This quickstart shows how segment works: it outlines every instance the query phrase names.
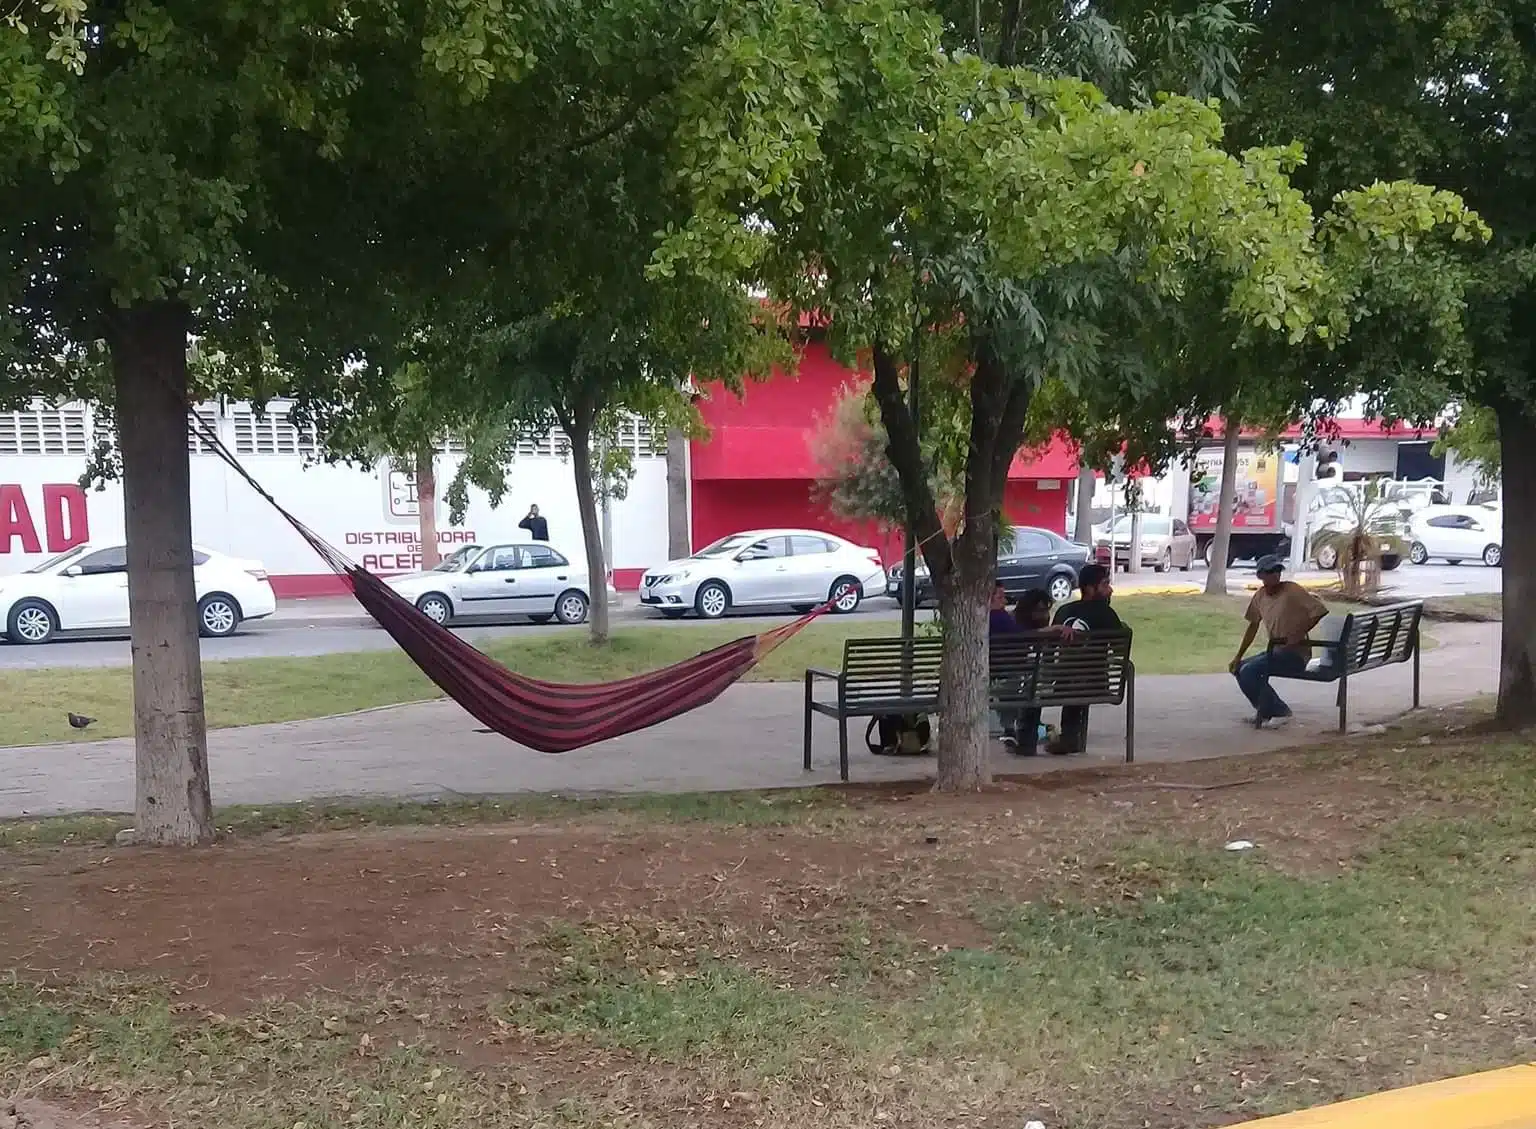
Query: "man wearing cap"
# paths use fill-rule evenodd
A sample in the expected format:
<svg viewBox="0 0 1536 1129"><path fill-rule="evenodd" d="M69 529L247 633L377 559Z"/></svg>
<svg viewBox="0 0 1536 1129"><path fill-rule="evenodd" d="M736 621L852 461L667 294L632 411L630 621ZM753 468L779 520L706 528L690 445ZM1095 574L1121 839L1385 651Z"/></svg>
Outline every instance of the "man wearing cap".
<svg viewBox="0 0 1536 1129"><path fill-rule="evenodd" d="M1261 586L1254 594L1245 612L1247 628L1230 667L1242 691L1254 708L1258 726L1273 721L1282 723L1291 717L1291 710L1272 688L1271 675L1291 676L1303 673L1311 657L1311 648L1307 641L1310 632L1327 614L1327 608L1320 599L1299 584L1281 579L1284 564L1280 557L1271 555L1258 561L1257 571ZM1261 624L1266 629L1271 647L1263 653L1244 660Z"/></svg>

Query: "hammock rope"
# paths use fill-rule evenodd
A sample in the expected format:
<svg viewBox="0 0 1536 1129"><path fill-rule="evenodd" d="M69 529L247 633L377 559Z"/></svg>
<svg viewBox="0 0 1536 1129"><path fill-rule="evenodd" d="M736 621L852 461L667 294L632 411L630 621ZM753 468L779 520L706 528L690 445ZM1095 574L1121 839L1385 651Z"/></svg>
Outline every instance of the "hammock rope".
<svg viewBox="0 0 1536 1129"><path fill-rule="evenodd" d="M332 570L347 581L357 601L436 686L489 729L517 743L544 753L561 753L648 728L711 702L767 655L833 606L830 601L797 619L755 636L745 636L667 667L607 683L569 684L538 680L511 671L420 611L374 574L362 568L278 503L228 450L215 431L193 411L188 415L202 442L290 524ZM603 584L598 598L607 595Z"/></svg>

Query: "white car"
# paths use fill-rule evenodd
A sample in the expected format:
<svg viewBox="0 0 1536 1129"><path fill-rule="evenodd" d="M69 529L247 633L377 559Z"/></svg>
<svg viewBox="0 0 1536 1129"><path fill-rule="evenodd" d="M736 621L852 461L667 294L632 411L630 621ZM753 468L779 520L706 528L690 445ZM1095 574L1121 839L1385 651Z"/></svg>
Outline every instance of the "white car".
<svg viewBox="0 0 1536 1129"><path fill-rule="evenodd" d="M689 557L645 571L638 596L642 605L658 609L667 618L679 618L691 611L706 619L718 619L734 608L790 606L803 611L832 599L835 612L854 612L865 597L885 593L887 578L877 550L858 546L832 534L796 529L751 530L727 536Z"/></svg>
<svg viewBox="0 0 1536 1129"><path fill-rule="evenodd" d="M1410 524L1410 559L1415 565L1441 558L1454 565L1464 560L1480 560L1489 567L1500 567L1502 562L1502 510L1494 505L1473 505L1469 506L1430 506L1415 513Z"/></svg>
<svg viewBox="0 0 1536 1129"><path fill-rule="evenodd" d="M0 577L0 621L10 642L22 644L45 644L62 632L109 632L130 628L126 546L82 544L19 575ZM194 546L194 569L200 633L211 638L231 636L243 621L271 616L276 610L276 600L265 570L260 561L242 560Z"/></svg>
<svg viewBox="0 0 1536 1129"><path fill-rule="evenodd" d="M592 596L586 567L573 563L548 544L531 540L493 545L450 558L431 571L386 578L386 583L434 621L444 624L463 618L526 617L536 623L546 623L553 619L572 626L586 621Z"/></svg>

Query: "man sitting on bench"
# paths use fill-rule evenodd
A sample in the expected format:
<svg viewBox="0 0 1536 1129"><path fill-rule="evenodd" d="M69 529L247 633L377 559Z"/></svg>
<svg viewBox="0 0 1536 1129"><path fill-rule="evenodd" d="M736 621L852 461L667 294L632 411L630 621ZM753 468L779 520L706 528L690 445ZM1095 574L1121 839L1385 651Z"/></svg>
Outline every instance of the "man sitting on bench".
<svg viewBox="0 0 1536 1129"><path fill-rule="evenodd" d="M1284 564L1280 557L1271 555L1258 561L1257 571L1261 586L1254 594L1245 612L1247 627L1237 652L1229 667L1245 696L1255 709L1255 724L1260 727L1272 722L1281 726L1291 718L1293 712L1272 688L1270 675L1293 676L1304 673L1311 658L1311 649L1307 641L1310 632L1329 613L1323 602L1299 584L1281 579ZM1244 656L1254 640L1261 624L1265 627L1271 645L1265 652L1245 660Z"/></svg>
<svg viewBox="0 0 1536 1129"><path fill-rule="evenodd" d="M1065 629L1071 634L1124 630L1124 625L1110 603L1113 591L1110 569L1098 564L1087 564L1079 572L1080 599L1063 605L1055 614L1054 624ZM1048 745L1048 751L1059 756L1085 752L1089 711L1088 706L1067 706L1062 709L1060 735Z"/></svg>

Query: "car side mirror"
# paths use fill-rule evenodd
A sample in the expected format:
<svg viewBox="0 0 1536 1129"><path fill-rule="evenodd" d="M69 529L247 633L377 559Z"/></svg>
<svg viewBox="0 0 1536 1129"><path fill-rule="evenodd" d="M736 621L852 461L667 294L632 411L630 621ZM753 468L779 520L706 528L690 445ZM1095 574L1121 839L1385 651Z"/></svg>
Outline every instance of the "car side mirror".
<svg viewBox="0 0 1536 1129"><path fill-rule="evenodd" d="M70 578L77 578L83 575L83 570L81 566L77 565L71 565L64 570L63 575Z"/></svg>

